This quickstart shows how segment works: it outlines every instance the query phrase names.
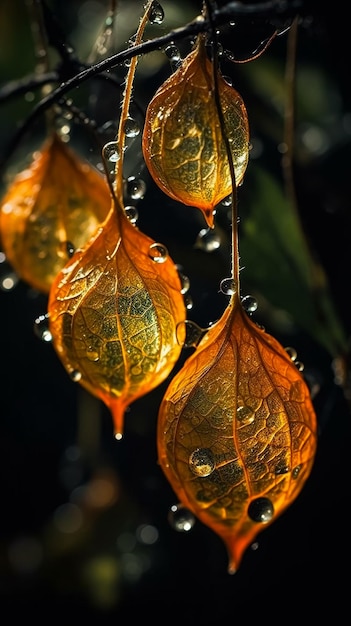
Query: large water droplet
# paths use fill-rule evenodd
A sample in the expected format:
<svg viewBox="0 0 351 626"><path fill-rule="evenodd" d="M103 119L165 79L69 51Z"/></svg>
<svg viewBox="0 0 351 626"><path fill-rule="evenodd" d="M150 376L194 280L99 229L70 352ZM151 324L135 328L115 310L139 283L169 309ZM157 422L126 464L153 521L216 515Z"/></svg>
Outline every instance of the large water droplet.
<svg viewBox="0 0 351 626"><path fill-rule="evenodd" d="M135 176L130 176L126 182L126 192L129 197L134 200L142 199L144 197L146 190L146 184L144 180L140 178L136 178Z"/></svg>
<svg viewBox="0 0 351 626"><path fill-rule="evenodd" d="M125 213L130 222L134 224L137 222L138 218L138 211L136 207L132 206L126 206L124 210L125 210Z"/></svg>
<svg viewBox="0 0 351 626"><path fill-rule="evenodd" d="M248 508L248 515L253 521L263 523L267 523L272 520L274 513L274 508L271 500L265 497L259 497L253 500L252 500Z"/></svg>
<svg viewBox="0 0 351 626"><path fill-rule="evenodd" d="M130 138L133 138L139 135L140 131L140 127L138 123L135 119L128 117L124 122L123 128L124 130L125 135Z"/></svg>
<svg viewBox="0 0 351 626"><path fill-rule="evenodd" d="M297 357L297 353L296 349L290 346L287 346L286 348L285 346L285 350L290 357L292 361L296 361Z"/></svg>
<svg viewBox="0 0 351 626"><path fill-rule="evenodd" d="M171 45L166 46L164 50L165 53L168 58L173 62L179 62L181 59L181 55L179 50L178 47L173 44L169 44Z"/></svg>
<svg viewBox="0 0 351 626"><path fill-rule="evenodd" d="M179 532L188 532L194 527L196 520L192 512L181 504L172 505L168 515L168 520L172 528Z"/></svg>
<svg viewBox="0 0 351 626"><path fill-rule="evenodd" d="M208 476L214 471L215 467L215 460L212 452L210 449L202 448L196 448L191 454L189 458L189 467L192 472L197 476L204 477Z"/></svg>
<svg viewBox="0 0 351 626"><path fill-rule="evenodd" d="M247 425L252 424L255 418L255 413L250 407L242 405L237 407L236 415L239 422L244 425Z"/></svg>
<svg viewBox="0 0 351 626"><path fill-rule="evenodd" d="M201 249L207 252L212 252L216 250L220 247L221 243L221 238L219 234L213 229L201 229L197 237L195 242L194 247Z"/></svg>
<svg viewBox="0 0 351 626"><path fill-rule="evenodd" d="M241 299L241 303L244 310L248 313L252 313L256 311L258 307L257 299L250 295L247 295Z"/></svg>
<svg viewBox="0 0 351 626"><path fill-rule="evenodd" d="M229 278L224 278L220 283L220 291L225 295L230 295L228 296L234 295L237 291L237 286L236 281L231 277L227 277Z"/></svg>
<svg viewBox="0 0 351 626"><path fill-rule="evenodd" d="M105 160L109 162L113 162L113 163L117 162L120 158L118 143L114 141L112 141L105 144L102 149L102 155Z"/></svg>
<svg viewBox="0 0 351 626"><path fill-rule="evenodd" d="M162 7L158 1L154 0L152 4L150 9L148 18L150 23L155 24L160 24L163 22L164 18L164 11Z"/></svg>
<svg viewBox="0 0 351 626"><path fill-rule="evenodd" d="M184 344L184 347L188 348L192 347L196 347L199 343L204 335L206 334L207 330L202 328L194 322L189 320L185 320L184 324L186 325L186 336Z"/></svg>
<svg viewBox="0 0 351 626"><path fill-rule="evenodd" d="M184 274L181 266L180 265L176 265L181 284L181 294L185 294L189 291L190 287L190 281L188 277Z"/></svg>
<svg viewBox="0 0 351 626"><path fill-rule="evenodd" d="M167 259L168 255L168 251L166 247L162 244L158 243L154 243L150 245L149 250L149 256L154 262L159 263L164 263Z"/></svg>

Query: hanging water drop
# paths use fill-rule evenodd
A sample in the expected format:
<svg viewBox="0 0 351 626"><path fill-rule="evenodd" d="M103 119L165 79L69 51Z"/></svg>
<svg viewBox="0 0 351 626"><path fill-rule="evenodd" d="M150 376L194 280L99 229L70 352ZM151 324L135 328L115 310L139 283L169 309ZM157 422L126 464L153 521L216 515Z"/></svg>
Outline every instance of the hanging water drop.
<svg viewBox="0 0 351 626"><path fill-rule="evenodd" d="M289 346L285 348L285 349L287 353L290 357L292 361L296 361L297 357L297 353L296 349L290 346Z"/></svg>
<svg viewBox="0 0 351 626"><path fill-rule="evenodd" d="M259 497L253 500L252 500L248 508L248 514L251 519L256 522L264 523L268 523L273 518L274 512L274 508L272 503L270 499L265 497Z"/></svg>
<svg viewBox="0 0 351 626"><path fill-rule="evenodd" d="M183 272L181 266L177 265L178 276L179 276L181 284L181 294L185 294L189 291L190 287L190 279Z"/></svg>
<svg viewBox="0 0 351 626"><path fill-rule="evenodd" d="M165 53L171 62L177 62L181 61L181 55L179 50L178 47L173 44L169 44L164 50Z"/></svg>
<svg viewBox="0 0 351 626"><path fill-rule="evenodd" d="M163 245L159 243L154 243L150 245L149 252L149 256L154 262L159 263L163 263L167 260L168 254L167 248Z"/></svg>
<svg viewBox="0 0 351 626"><path fill-rule="evenodd" d="M180 504L176 505L172 505L168 515L168 520L172 528L179 532L189 532L194 526L196 521L194 516L190 510Z"/></svg>
<svg viewBox="0 0 351 626"><path fill-rule="evenodd" d="M184 345L186 348L195 347L197 346L207 331L199 326L194 322L189 320L185 320L186 330L186 335Z"/></svg>
<svg viewBox="0 0 351 626"><path fill-rule="evenodd" d="M237 291L237 286L236 281L231 277L227 277L229 278L224 278L220 283L220 290L224 295L228 295L230 296L234 295Z"/></svg>
<svg viewBox="0 0 351 626"><path fill-rule="evenodd" d="M164 18L164 11L162 7L158 1L154 0L150 9L149 16L149 22L152 24L160 24L163 22Z"/></svg>
<svg viewBox="0 0 351 626"><path fill-rule="evenodd" d="M144 197L146 190L146 184L144 180L140 178L136 178L135 176L129 176L126 182L126 192L129 197L134 200L142 199Z"/></svg>
<svg viewBox="0 0 351 626"><path fill-rule="evenodd" d="M126 206L124 210L125 210L125 213L130 222L134 224L137 222L138 218L138 211L136 207L134 206Z"/></svg>
<svg viewBox="0 0 351 626"><path fill-rule="evenodd" d="M112 141L105 144L102 149L102 155L105 160L105 161L115 163L120 159L119 148L118 143L114 141Z"/></svg>
<svg viewBox="0 0 351 626"><path fill-rule="evenodd" d="M126 137L133 138L137 137L140 133L140 127L138 123L134 118L128 117L124 122L123 128L125 133Z"/></svg>
<svg viewBox="0 0 351 626"><path fill-rule="evenodd" d="M232 202L232 195L229 195L221 201L221 203L223 206L227 207L231 206Z"/></svg>
<svg viewBox="0 0 351 626"><path fill-rule="evenodd" d="M256 311L258 307L258 305L257 301L253 296L249 295L247 295L241 299L241 303L244 309L247 313L252 313Z"/></svg>
<svg viewBox="0 0 351 626"><path fill-rule="evenodd" d="M212 252L216 250L220 247L221 243L221 238L219 234L212 229L201 229L198 235L194 245L195 248L201 249L207 252Z"/></svg>

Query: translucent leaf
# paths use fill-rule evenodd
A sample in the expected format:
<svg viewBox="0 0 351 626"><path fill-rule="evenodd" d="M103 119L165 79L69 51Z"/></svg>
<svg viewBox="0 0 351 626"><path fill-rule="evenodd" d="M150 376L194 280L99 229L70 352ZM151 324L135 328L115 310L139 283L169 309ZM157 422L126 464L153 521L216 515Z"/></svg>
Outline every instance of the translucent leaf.
<svg viewBox="0 0 351 626"><path fill-rule="evenodd" d="M0 221L1 241L6 257L19 276L32 287L47 294L55 277L66 263L73 249L82 247L95 232L99 224L107 217L111 204L111 195L105 178L89 164L79 157L54 133L34 155L32 163L27 169L16 176L7 190L1 204Z"/></svg>
<svg viewBox="0 0 351 626"><path fill-rule="evenodd" d="M186 310L181 289L181 283L177 268L164 247L148 237L129 221L122 208L116 204L95 236L83 250L76 252L70 261L57 276L50 291L48 307L50 329L56 351L64 366L72 378L105 403L112 413L116 437L120 438L123 433L125 409L135 400L158 386L169 374L180 354L185 336L185 324Z"/></svg>
<svg viewBox="0 0 351 626"><path fill-rule="evenodd" d="M144 158L151 175L160 188L171 197L185 204L199 208L202 212L209 227L213 227L213 212L216 205L232 192L232 183L226 148L222 135L214 94L212 62L207 57L204 39L200 36L194 49L185 59L179 69L172 74L157 91L147 108L142 142ZM237 185L242 181L248 163L249 147L249 135L248 120L245 105L239 93L218 74L218 87L228 140L231 146Z"/></svg>
<svg viewBox="0 0 351 626"><path fill-rule="evenodd" d="M180 502L223 539L229 554L229 572L234 572L239 567L245 550L260 532L277 518L297 497L310 474L316 451L316 418L309 391L300 371L282 346L248 317L235 294L222 316L208 331L195 350L172 380L164 396L159 410L157 440L159 462Z"/></svg>

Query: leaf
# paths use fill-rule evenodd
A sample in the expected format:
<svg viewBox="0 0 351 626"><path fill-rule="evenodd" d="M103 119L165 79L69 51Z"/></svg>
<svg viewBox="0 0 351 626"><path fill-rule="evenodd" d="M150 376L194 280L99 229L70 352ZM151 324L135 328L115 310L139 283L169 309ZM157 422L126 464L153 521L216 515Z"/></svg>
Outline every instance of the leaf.
<svg viewBox="0 0 351 626"><path fill-rule="evenodd" d="M309 391L301 373L279 342L259 327L249 318L235 293L219 321L211 326L194 351L171 381L161 403L158 416L157 441L159 463L169 482L182 504L223 539L228 551L230 573L235 572L240 564L245 550L260 532L275 520L297 497L310 474L316 451L316 418Z"/></svg>
<svg viewBox="0 0 351 626"><path fill-rule="evenodd" d="M143 155L149 171L156 183L168 196L185 204L199 208L202 212L209 227L213 227L214 207L227 196L231 194L232 184L225 143L222 138L221 128L214 95L212 62L207 57L204 37L200 36L194 49L185 59L180 68L171 75L157 91L147 108L142 140ZM218 87L228 140L231 144L237 186L242 180L248 163L249 145L249 135L248 120L245 105L239 93L218 74Z"/></svg>
<svg viewBox="0 0 351 626"><path fill-rule="evenodd" d="M287 311L297 324L308 333L333 356L337 356L344 352L347 342L346 335L336 311L330 292L326 275L322 267L312 255L303 232L298 216L274 179L267 171L253 163L248 175L247 188L241 197L241 211L240 244L241 260L244 266L243 278L250 286L250 291L260 292L271 305Z"/></svg>
<svg viewBox="0 0 351 626"><path fill-rule="evenodd" d="M56 275L66 263L72 249L82 247L95 232L99 224L107 217L111 204L111 195L106 181L102 175L87 162L81 160L54 132L34 156L30 166L15 177L2 200L0 216L0 227L3 250L8 260L20 278L36 289L47 294Z"/></svg>
<svg viewBox="0 0 351 626"><path fill-rule="evenodd" d="M49 325L55 350L72 379L78 381L84 388L103 401L112 413L116 438L121 438L124 426L124 415L127 408L133 401L155 388L167 377L179 357L184 339L186 310L177 268L163 246L155 242L132 224L116 201L107 218L94 237L83 250L77 251L57 276L50 291L48 307Z"/></svg>

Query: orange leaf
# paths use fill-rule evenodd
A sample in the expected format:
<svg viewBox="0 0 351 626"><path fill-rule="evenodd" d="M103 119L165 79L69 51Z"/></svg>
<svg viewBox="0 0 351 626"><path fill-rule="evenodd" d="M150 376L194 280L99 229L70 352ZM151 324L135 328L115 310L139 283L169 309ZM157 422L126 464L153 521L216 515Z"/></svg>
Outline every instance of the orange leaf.
<svg viewBox="0 0 351 626"><path fill-rule="evenodd" d="M265 527L272 522L296 499L311 471L316 449L316 418L309 391L301 373L279 342L256 325L245 313L236 294L222 316L208 331L195 350L172 380L164 396L159 410L157 439L159 462L167 478L180 501L223 539L229 554L229 572L233 573L239 566L245 549Z"/></svg>
<svg viewBox="0 0 351 626"><path fill-rule="evenodd" d="M55 276L68 260L70 248L80 248L87 242L107 215L111 204L111 195L105 178L87 162L83 161L54 133L34 156L33 161L27 169L17 175L9 187L2 201L0 215L0 227L3 250L8 260L20 278L39 291L48 293Z"/></svg>
<svg viewBox="0 0 351 626"><path fill-rule="evenodd" d="M150 174L161 189L171 197L185 204L197 207L202 211L209 227L213 227L213 213L215 206L232 192L232 183L226 146L223 140L214 95L212 62L207 57L203 36L199 36L195 49L186 58L179 69L164 82L148 105L142 139L143 155ZM242 180L248 163L249 147L249 135L248 120L245 105L239 93L218 74L218 86L225 123L226 131L231 147L237 186Z"/></svg>
<svg viewBox="0 0 351 626"><path fill-rule="evenodd" d="M71 260L57 276L50 291L48 307L50 329L56 351L64 366L71 376L90 392L101 399L112 412L116 437L120 438L123 432L125 409L135 400L158 386L169 374L180 354L185 334L184 323L186 312L178 270L165 249L140 231L129 220L120 206L116 205L111 210L105 222L91 242L82 250L75 253Z"/></svg>

